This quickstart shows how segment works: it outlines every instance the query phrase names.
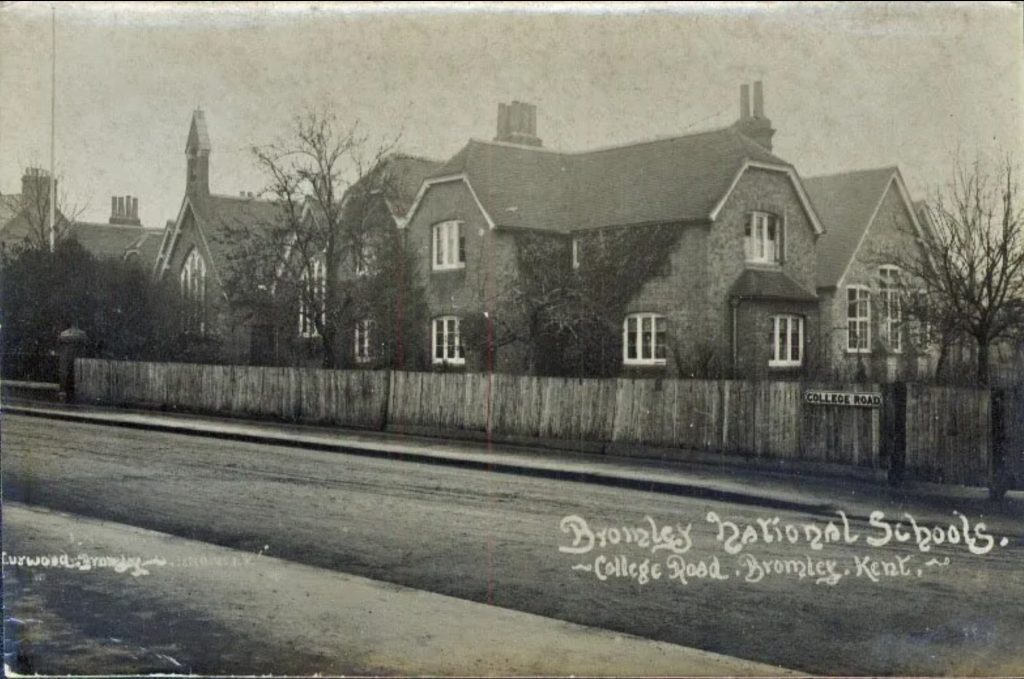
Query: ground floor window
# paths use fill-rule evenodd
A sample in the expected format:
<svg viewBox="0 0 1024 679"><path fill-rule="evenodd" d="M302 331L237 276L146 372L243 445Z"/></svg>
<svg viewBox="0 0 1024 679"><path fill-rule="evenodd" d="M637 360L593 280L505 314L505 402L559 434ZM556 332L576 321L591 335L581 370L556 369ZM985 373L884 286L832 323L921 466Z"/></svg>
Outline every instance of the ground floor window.
<svg viewBox="0 0 1024 679"><path fill-rule="evenodd" d="M432 355L434 364L448 364L461 365L465 363L465 357L460 332L460 318L453 316L445 316L434 319L432 337Z"/></svg>
<svg viewBox="0 0 1024 679"><path fill-rule="evenodd" d="M802 365L804 350L804 321L803 317L792 315L778 315L771 318L770 354L769 367L794 367Z"/></svg>
<svg viewBox="0 0 1024 679"><path fill-rule="evenodd" d="M627 365L664 365L666 361L666 320L664 316L652 313L637 313L625 317L623 328L623 362Z"/></svg>
<svg viewBox="0 0 1024 679"><path fill-rule="evenodd" d="M369 319L364 319L356 322L354 332L354 356L357 363L365 363L371 361L373 358L371 347L371 336L373 332L373 321Z"/></svg>

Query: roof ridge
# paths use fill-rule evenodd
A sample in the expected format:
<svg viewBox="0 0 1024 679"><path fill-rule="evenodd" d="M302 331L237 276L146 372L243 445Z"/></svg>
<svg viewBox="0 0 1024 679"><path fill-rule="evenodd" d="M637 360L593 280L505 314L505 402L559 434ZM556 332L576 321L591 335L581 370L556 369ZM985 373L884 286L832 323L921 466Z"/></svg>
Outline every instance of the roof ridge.
<svg viewBox="0 0 1024 679"><path fill-rule="evenodd" d="M82 225L87 226L96 226L127 229L142 231L149 230L158 230L158 228L152 227L145 227L140 224L114 224L107 222L96 222L77 220L70 223L74 226Z"/></svg>
<svg viewBox="0 0 1024 679"><path fill-rule="evenodd" d="M573 151L558 150L554 149L478 138L470 138L469 142L527 150L565 156L580 156L670 141L725 132L735 129L734 124L727 125L688 133L672 134L607 145L585 150ZM766 153L772 153L766 149Z"/></svg>
<svg viewBox="0 0 1024 679"><path fill-rule="evenodd" d="M890 172L898 172L898 165L886 165L870 168L864 168L830 173L803 177L804 180L825 179L860 174L864 174L887 171Z"/></svg>
<svg viewBox="0 0 1024 679"><path fill-rule="evenodd" d="M266 203L274 203L276 199L264 198L253 195L255 196L236 196L227 194L211 193L209 197L213 198L234 200L239 202L248 201L252 201Z"/></svg>
<svg viewBox="0 0 1024 679"><path fill-rule="evenodd" d="M426 162L443 164L448 161L427 157L428 156L399 152L401 153L396 153L391 156L393 158L400 158L407 159L424 161Z"/></svg>

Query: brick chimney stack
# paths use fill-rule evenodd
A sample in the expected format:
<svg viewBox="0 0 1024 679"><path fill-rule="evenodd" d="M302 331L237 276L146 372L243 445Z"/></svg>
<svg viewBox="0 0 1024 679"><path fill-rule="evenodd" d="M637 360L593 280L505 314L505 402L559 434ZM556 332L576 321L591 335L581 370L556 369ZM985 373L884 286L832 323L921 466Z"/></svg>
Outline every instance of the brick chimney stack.
<svg viewBox="0 0 1024 679"><path fill-rule="evenodd" d="M740 92L740 116L734 127L751 139L770 151L772 150L772 139L775 131L772 127L770 119L765 115L763 88L761 81L754 81L753 86L753 111L750 107L750 87L746 84L741 85Z"/></svg>
<svg viewBox="0 0 1024 679"><path fill-rule="evenodd" d="M109 223L122 225L141 226L141 222L138 216L138 198L130 196L112 196L111 201L111 215L109 219Z"/></svg>
<svg viewBox="0 0 1024 679"><path fill-rule="evenodd" d="M45 205L49 195L50 187L50 173L43 169L35 167L26 168L22 178L22 200L33 203L38 202Z"/></svg>
<svg viewBox="0 0 1024 679"><path fill-rule="evenodd" d="M494 141L538 147L542 146L542 140L536 136L536 106L528 103L514 101L510 103L499 103L498 108L497 131Z"/></svg>

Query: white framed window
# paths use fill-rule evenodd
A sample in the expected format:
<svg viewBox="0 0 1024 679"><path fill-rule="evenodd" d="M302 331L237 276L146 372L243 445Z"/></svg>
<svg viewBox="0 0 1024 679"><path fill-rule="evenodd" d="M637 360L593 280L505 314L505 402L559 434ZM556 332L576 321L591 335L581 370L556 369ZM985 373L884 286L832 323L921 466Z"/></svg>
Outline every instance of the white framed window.
<svg viewBox="0 0 1024 679"><path fill-rule="evenodd" d="M881 338L892 353L902 353L902 315L900 269L892 265L886 265L879 268L880 333Z"/></svg>
<svg viewBox="0 0 1024 679"><path fill-rule="evenodd" d="M185 302L184 325L185 332L206 333L205 319L206 315L206 282L207 268L204 259L194 246L185 259L180 275L180 290L182 298Z"/></svg>
<svg viewBox="0 0 1024 679"><path fill-rule="evenodd" d="M300 285L298 324L299 323L299 335L307 338L318 337L317 322L322 326L325 321L326 275L326 266L323 258L315 258L302 273Z"/></svg>
<svg viewBox="0 0 1024 679"><path fill-rule="evenodd" d="M465 267L465 241L462 222L453 220L435 224L433 228L433 248L432 267L434 271L460 269Z"/></svg>
<svg viewBox="0 0 1024 679"><path fill-rule="evenodd" d="M766 212L755 211L749 214L745 231L745 257L747 262L760 263L776 263L780 262L781 246L781 235L780 221L777 216Z"/></svg>
<svg viewBox="0 0 1024 679"><path fill-rule="evenodd" d="M869 288L862 286L848 286L847 291L847 351L851 353L871 353L871 294Z"/></svg>
<svg viewBox="0 0 1024 679"><path fill-rule="evenodd" d="M363 319L355 322L354 333L354 358L357 363L365 363L369 362L374 358L371 346L371 337L374 331L374 322L370 319Z"/></svg>
<svg viewBox="0 0 1024 679"><path fill-rule="evenodd" d="M778 315L771 318L771 326L769 367L796 367L802 365L804 353L804 318L796 315Z"/></svg>
<svg viewBox="0 0 1024 679"><path fill-rule="evenodd" d="M666 361L666 319L663 315L651 313L637 313L625 317L623 325L623 364L628 365L664 365Z"/></svg>
<svg viewBox="0 0 1024 679"><path fill-rule="evenodd" d="M573 271L579 269L580 263L580 241L578 237L573 237L571 242L572 254L571 262Z"/></svg>
<svg viewBox="0 0 1024 679"><path fill-rule="evenodd" d="M444 316L433 319L432 336L432 355L434 364L444 364L461 365L465 363L465 356L460 333L460 318L453 316Z"/></svg>

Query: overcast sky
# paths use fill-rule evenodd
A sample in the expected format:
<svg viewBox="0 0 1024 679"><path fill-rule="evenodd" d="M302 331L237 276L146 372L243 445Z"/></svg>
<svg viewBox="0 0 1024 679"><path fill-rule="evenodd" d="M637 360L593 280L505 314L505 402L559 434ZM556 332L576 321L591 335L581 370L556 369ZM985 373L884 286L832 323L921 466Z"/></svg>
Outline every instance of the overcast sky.
<svg viewBox="0 0 1024 679"><path fill-rule="evenodd" d="M497 102L518 99L537 104L538 133L548 148L580 150L726 125L738 117L739 85L759 79L764 82L766 111L776 128L775 150L804 176L897 163L916 198L948 177L955 152L992 159L1009 152L1024 162L1024 58L1021 5L1011 3L925 6L894 3L848 6L829 3L659 6L641 14L633 5L595 4L508 8L484 5L454 8L439 2L430 12L404 5L356 8L326 5L294 7L264 3L212 8L179 3L68 5L57 5L57 170L74 203L89 205L82 217L103 222L109 215L110 195L137 195L144 224L155 227L176 216L185 184L184 147L192 109L205 109L212 144L211 189L226 194L259 190L264 184L245 149L284 133L294 115L311 106L331 106L343 121L357 119L376 137L402 132L404 151L441 159L454 154L468 139L494 136ZM0 13L0 193L18 193L23 166L49 164L50 4L4 3Z"/></svg>

